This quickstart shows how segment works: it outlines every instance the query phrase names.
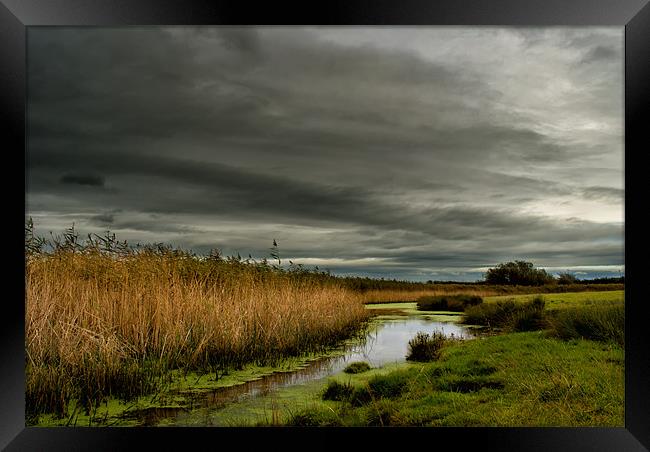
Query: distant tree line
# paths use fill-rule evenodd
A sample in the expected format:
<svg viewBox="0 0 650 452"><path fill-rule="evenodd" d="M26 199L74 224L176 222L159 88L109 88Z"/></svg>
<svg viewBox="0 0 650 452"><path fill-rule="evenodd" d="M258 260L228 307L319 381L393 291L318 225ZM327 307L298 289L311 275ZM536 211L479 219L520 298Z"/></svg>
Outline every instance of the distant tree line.
<svg viewBox="0 0 650 452"><path fill-rule="evenodd" d="M586 280L578 280L577 283L582 284L625 284L625 276L620 277L605 277Z"/></svg>
<svg viewBox="0 0 650 452"><path fill-rule="evenodd" d="M425 289L433 284L432 282L418 282L394 279L359 277L346 276L344 277L337 277L337 279L350 289L362 292L373 290L421 290Z"/></svg>
<svg viewBox="0 0 650 452"><path fill-rule="evenodd" d="M539 286L553 284L565 285L582 284L620 284L624 283L624 276L583 280L578 279L574 274L568 273L560 273L556 278L542 269L536 269L532 262L517 260L500 264L495 267L488 269L485 275L485 283L496 285L508 285Z"/></svg>

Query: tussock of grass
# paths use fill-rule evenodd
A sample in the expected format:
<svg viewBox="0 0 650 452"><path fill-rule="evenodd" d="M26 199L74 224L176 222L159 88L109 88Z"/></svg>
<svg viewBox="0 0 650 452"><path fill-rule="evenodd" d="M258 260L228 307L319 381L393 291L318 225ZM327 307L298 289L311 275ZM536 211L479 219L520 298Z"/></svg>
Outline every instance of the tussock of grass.
<svg viewBox="0 0 650 452"><path fill-rule="evenodd" d="M366 426L376 427L397 426L404 425L398 414L398 411L394 404L389 400L381 399L369 407L366 412L365 420Z"/></svg>
<svg viewBox="0 0 650 452"><path fill-rule="evenodd" d="M407 374L400 372L396 372L386 375L376 375L371 378L362 386L354 386L350 383L342 383L337 380L333 379L329 381L322 395L323 400L346 402L354 406L361 406L366 405L380 399L395 399L405 392L408 384Z"/></svg>
<svg viewBox="0 0 650 452"><path fill-rule="evenodd" d="M427 296L420 297L417 301L417 309L427 311L451 311L460 312L464 311L466 307L475 306L481 304L484 300L478 295L458 294L456 295L449 295Z"/></svg>
<svg viewBox="0 0 650 452"><path fill-rule="evenodd" d="M620 303L609 303L600 305L593 305L577 308L568 308L554 312L550 320L550 334L566 340L580 338L607 342L611 341L623 347L625 340L625 318L624 305Z"/></svg>
<svg viewBox="0 0 650 452"><path fill-rule="evenodd" d="M463 323L474 325L480 325L512 332L523 331L530 331L542 329L546 327L546 321L544 312L545 302L541 297L537 297L530 301L521 303L513 300L498 301L495 303L485 303L477 306L469 307L465 312Z"/></svg>
<svg viewBox="0 0 650 452"><path fill-rule="evenodd" d="M351 385L346 383L341 383L336 380L330 380L327 385L322 395L323 400L344 401L349 400L350 396L352 395L353 389Z"/></svg>
<svg viewBox="0 0 650 452"><path fill-rule="evenodd" d="M408 383L408 374L403 372L395 372L385 375L378 375L372 378L368 382L368 387L372 395L376 398L387 398L391 399L399 397L406 390Z"/></svg>
<svg viewBox="0 0 650 452"><path fill-rule="evenodd" d="M355 374L365 372L371 369L370 365L366 362L354 362L350 364L344 369L344 373Z"/></svg>
<svg viewBox="0 0 650 452"><path fill-rule="evenodd" d="M288 426L305 427L312 427L321 426L325 427L334 426L340 426L342 425L340 420L332 411L316 409L315 408L304 410L291 416L290 417L287 423Z"/></svg>
<svg viewBox="0 0 650 452"><path fill-rule="evenodd" d="M469 393L479 391L484 388L493 389L503 389L504 385L501 381L489 379L483 376L471 376L467 377L461 376L454 376L445 379L439 386L440 390L451 392Z"/></svg>
<svg viewBox="0 0 650 452"><path fill-rule="evenodd" d="M408 354L406 359L410 361L432 361L438 359L441 350L447 340L444 334L436 331L430 334L419 332L408 343Z"/></svg>

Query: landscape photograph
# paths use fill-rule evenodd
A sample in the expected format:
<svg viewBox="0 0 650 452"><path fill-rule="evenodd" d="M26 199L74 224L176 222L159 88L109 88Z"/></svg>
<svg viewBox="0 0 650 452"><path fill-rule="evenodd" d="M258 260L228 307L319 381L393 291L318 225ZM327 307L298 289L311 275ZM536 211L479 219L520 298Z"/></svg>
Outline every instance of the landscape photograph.
<svg viewBox="0 0 650 452"><path fill-rule="evenodd" d="M624 27L296 26L127 26L117 27L31 26L27 32L25 263L25 424L29 427L625 427L625 302Z"/></svg>

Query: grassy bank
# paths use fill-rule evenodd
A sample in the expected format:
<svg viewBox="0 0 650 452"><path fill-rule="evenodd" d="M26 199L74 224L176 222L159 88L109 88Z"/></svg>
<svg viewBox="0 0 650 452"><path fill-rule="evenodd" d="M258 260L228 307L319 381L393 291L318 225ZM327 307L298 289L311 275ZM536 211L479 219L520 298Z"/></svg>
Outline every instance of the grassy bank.
<svg viewBox="0 0 650 452"><path fill-rule="evenodd" d="M358 295L330 280L314 277L307 272L280 271L266 264L250 264L219 258L201 259L186 253L162 248L116 254L90 250L61 249L51 253L30 253L26 263L26 408L28 420L40 413L66 414L67 404L74 399L88 411L108 397L127 399L151 392L166 381L173 369L219 374L247 363L268 364L282 358L317 351L353 335L366 322L367 314Z"/></svg>
<svg viewBox="0 0 650 452"><path fill-rule="evenodd" d="M535 298L540 297L544 300L547 310L554 310L575 307L581 307L590 305L614 302L624 303L624 291L621 287L620 289L603 291L593 291L561 293L528 294L512 295L490 296L484 298L484 303L492 303L511 299L518 302L523 302L532 300Z"/></svg>
<svg viewBox="0 0 650 452"><path fill-rule="evenodd" d="M297 411L286 413L282 422L289 425L384 426L394 425L407 426L624 426L624 350L615 344L583 340L562 341L538 332L515 333L456 343L443 349L439 360L429 363L410 363L388 371L380 369L352 375L339 375L334 379L338 384L349 387L339 401L322 400L327 388Z"/></svg>
<svg viewBox="0 0 650 452"><path fill-rule="evenodd" d="M624 305L621 293L603 293L494 297L465 311L463 322L489 326L495 334L468 341L448 341L431 344L435 352L426 364L413 362L351 375L337 375L313 398L297 410L294 406L281 421L287 425L378 426L624 426ZM409 346L429 345L416 336Z"/></svg>
<svg viewBox="0 0 650 452"><path fill-rule="evenodd" d="M481 325L501 331L510 332L539 330L544 329L551 335L565 339L581 338L607 342L611 341L623 347L625 340L625 317L624 294L616 292L603 292L596 294L567 294L548 296L495 297L487 302L466 308L462 322L472 325Z"/></svg>

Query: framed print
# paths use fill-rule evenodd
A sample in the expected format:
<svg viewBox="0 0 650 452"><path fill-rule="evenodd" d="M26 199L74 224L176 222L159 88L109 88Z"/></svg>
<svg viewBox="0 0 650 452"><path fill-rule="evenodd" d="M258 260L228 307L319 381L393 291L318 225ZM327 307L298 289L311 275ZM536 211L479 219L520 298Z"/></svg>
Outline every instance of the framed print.
<svg viewBox="0 0 650 452"><path fill-rule="evenodd" d="M636 229L643 211L639 157L647 146L643 113L647 113L650 7L643 0L550 2L500 0L464 2L338 2L299 8L229 2L2 1L2 108L8 115L6 156L24 155L24 249L9 247L22 264L12 263L6 280L24 292L8 296L5 305L2 446L9 450L107 450L136 448L137 440L155 447L186 447L199 441L212 446L253 438L285 444L333 439L370 445L443 439L450 444L529 450L646 450L650 445L647 370L650 366L641 286L643 246Z"/></svg>

